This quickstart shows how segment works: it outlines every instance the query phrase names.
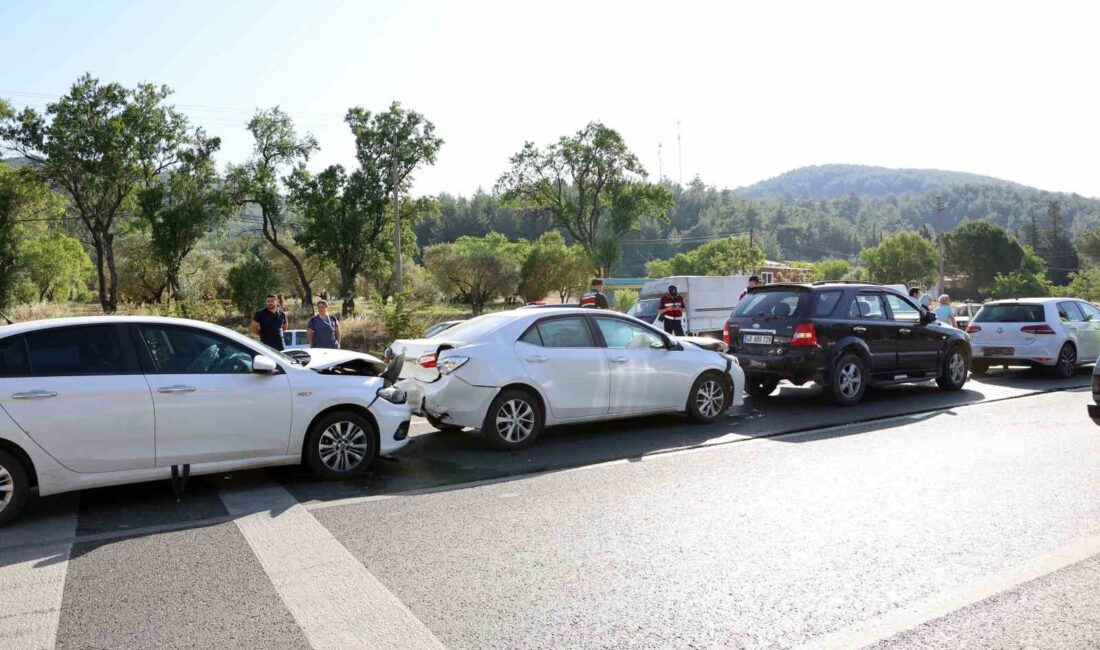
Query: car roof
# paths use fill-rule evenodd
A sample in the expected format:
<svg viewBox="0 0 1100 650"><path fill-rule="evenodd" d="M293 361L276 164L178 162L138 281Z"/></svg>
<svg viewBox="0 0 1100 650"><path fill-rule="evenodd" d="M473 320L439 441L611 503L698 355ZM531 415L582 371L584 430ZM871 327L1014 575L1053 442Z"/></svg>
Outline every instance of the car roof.
<svg viewBox="0 0 1100 650"><path fill-rule="evenodd" d="M1070 300L1080 300L1076 298L1066 297L1038 297L1035 298L1001 299L988 302L983 305L1012 304L1046 304L1054 302Z"/></svg>
<svg viewBox="0 0 1100 650"><path fill-rule="evenodd" d="M149 316L122 316L100 315L98 316L71 317L35 320L0 326L0 337L4 337L29 332L57 327L66 327L84 325L137 323L175 325L184 325L221 333L232 330L207 322L180 318Z"/></svg>

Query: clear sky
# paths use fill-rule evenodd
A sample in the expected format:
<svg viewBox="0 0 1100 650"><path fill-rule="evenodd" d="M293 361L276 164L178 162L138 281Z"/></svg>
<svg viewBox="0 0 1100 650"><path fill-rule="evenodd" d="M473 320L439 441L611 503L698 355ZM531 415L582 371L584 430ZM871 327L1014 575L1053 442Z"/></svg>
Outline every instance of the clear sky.
<svg viewBox="0 0 1100 650"><path fill-rule="evenodd" d="M435 167L420 173L414 191L464 193L490 187L525 140L546 143L597 119L619 130L655 179L661 142L664 173L674 180L680 175L676 123L682 123L682 176L729 188L748 184L799 166L834 162L947 169L987 174L1047 189L1100 196L1099 129L1100 2L830 1L609 2L605 0L344 2L317 0L191 0L163 2L0 0L0 95L19 105L45 106L85 70L105 81L164 83L175 89L174 103L223 141L222 162L244 160L251 146L243 125L256 107L280 105L318 138L323 149L312 166L353 162L351 136L341 119L349 105L382 110L394 99L428 116L446 142Z"/></svg>

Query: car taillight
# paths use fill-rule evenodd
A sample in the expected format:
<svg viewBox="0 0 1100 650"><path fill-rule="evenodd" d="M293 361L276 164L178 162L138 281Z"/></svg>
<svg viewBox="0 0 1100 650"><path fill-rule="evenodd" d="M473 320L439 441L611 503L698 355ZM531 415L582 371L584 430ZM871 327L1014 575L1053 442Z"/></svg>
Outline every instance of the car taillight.
<svg viewBox="0 0 1100 650"><path fill-rule="evenodd" d="M1053 335L1057 333L1048 325L1043 324L1039 325L1029 325L1021 328L1022 332L1038 335Z"/></svg>
<svg viewBox="0 0 1100 650"><path fill-rule="evenodd" d="M818 344L815 326L811 323L803 323L796 326L792 339L792 347L816 347Z"/></svg>
<svg viewBox="0 0 1100 650"><path fill-rule="evenodd" d="M982 331L981 327L975 324L968 324L965 331L970 334Z"/></svg>
<svg viewBox="0 0 1100 650"><path fill-rule="evenodd" d="M728 345L731 343L729 328L729 322L725 322L723 329L723 342Z"/></svg>
<svg viewBox="0 0 1100 650"><path fill-rule="evenodd" d="M430 354L425 354L418 358L417 363L421 366L425 368L436 368L437 364L437 356L434 352Z"/></svg>

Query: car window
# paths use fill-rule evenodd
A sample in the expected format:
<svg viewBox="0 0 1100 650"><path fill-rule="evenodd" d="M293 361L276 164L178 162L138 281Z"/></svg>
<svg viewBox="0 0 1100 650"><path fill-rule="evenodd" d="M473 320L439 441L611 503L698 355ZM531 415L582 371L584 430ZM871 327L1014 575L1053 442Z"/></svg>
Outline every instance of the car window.
<svg viewBox="0 0 1100 650"><path fill-rule="evenodd" d="M619 349L650 349L655 346L664 347L664 339L651 330L617 318L595 318L608 348Z"/></svg>
<svg viewBox="0 0 1100 650"><path fill-rule="evenodd" d="M520 337L519 341L532 345L539 346L544 346L537 325L533 325Z"/></svg>
<svg viewBox="0 0 1100 650"><path fill-rule="evenodd" d="M809 295L809 291L797 291L778 289L757 291L749 294L737 305L733 312L733 317L770 317L781 318L793 316L798 310L804 297Z"/></svg>
<svg viewBox="0 0 1100 650"><path fill-rule="evenodd" d="M1100 309L1090 303L1078 302L1077 305L1083 313L1086 321L1100 321Z"/></svg>
<svg viewBox="0 0 1100 650"><path fill-rule="evenodd" d="M29 367L27 362L26 349L23 337L19 336L0 339L0 377L19 377L29 375Z"/></svg>
<svg viewBox="0 0 1100 650"><path fill-rule="evenodd" d="M1028 323L1045 322L1044 307L1040 304L1025 304L1004 303L984 305L973 318L974 323L991 322L1017 322Z"/></svg>
<svg viewBox="0 0 1100 650"><path fill-rule="evenodd" d="M1075 302L1069 301L1058 303L1059 318L1064 321L1080 322L1085 320L1083 314Z"/></svg>
<svg viewBox="0 0 1100 650"><path fill-rule="evenodd" d="M887 293L884 296L887 302L894 320L915 323L920 322L920 312L917 308L907 301L899 296Z"/></svg>
<svg viewBox="0 0 1100 650"><path fill-rule="evenodd" d="M253 351L243 346L216 335L196 329L170 326L141 325L141 333L149 351L156 372L172 374L242 374L252 372Z"/></svg>
<svg viewBox="0 0 1100 650"><path fill-rule="evenodd" d="M59 376L124 374L128 372L115 327L98 325L96 326L64 327L54 328L27 333L25 337L30 360L30 370L34 376Z"/></svg>
<svg viewBox="0 0 1100 650"><path fill-rule="evenodd" d="M660 300L645 299L647 300L641 300L634 304L627 313L632 316L639 319L651 322L656 319Z"/></svg>
<svg viewBox="0 0 1100 650"><path fill-rule="evenodd" d="M284 345L294 345L294 336L293 332L289 331L283 331L283 337Z"/></svg>
<svg viewBox="0 0 1100 650"><path fill-rule="evenodd" d="M885 314L879 294L873 293L859 293L852 302L849 308L848 318L855 319L885 319Z"/></svg>
<svg viewBox="0 0 1100 650"><path fill-rule="evenodd" d="M571 318L556 318L543 320L538 323L538 329L544 346L550 348L575 348L594 347L591 333L583 317L573 317Z"/></svg>
<svg viewBox="0 0 1100 650"><path fill-rule="evenodd" d="M812 315L815 317L827 317L832 314L843 293L842 291L830 291L819 292L814 298Z"/></svg>
<svg viewBox="0 0 1100 650"><path fill-rule="evenodd" d="M471 343L485 335L514 320L513 316L497 314L480 316L464 322L445 330L446 334L442 338L448 341L465 344Z"/></svg>

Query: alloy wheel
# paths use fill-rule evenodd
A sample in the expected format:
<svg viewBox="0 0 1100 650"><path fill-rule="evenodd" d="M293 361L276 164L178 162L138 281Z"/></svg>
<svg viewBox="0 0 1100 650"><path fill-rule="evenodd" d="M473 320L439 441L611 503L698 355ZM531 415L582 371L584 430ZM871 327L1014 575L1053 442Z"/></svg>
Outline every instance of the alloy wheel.
<svg viewBox="0 0 1100 650"><path fill-rule="evenodd" d="M725 395L722 387L716 380L708 380L699 386L696 396L696 405L699 412L702 416L708 419L716 417L721 411L724 405Z"/></svg>
<svg viewBox="0 0 1100 650"><path fill-rule="evenodd" d="M840 392L846 397L851 398L858 394L862 384L862 377L859 367L854 363L847 363L841 370L838 381Z"/></svg>
<svg viewBox="0 0 1100 650"><path fill-rule="evenodd" d="M367 434L361 427L351 421L340 421L329 426L321 435L318 444L319 455L323 464L330 469L339 472L346 472L355 468L361 463L367 452Z"/></svg>
<svg viewBox="0 0 1100 650"><path fill-rule="evenodd" d="M14 479L6 467L0 465L0 512L2 512L11 502L14 497Z"/></svg>
<svg viewBox="0 0 1100 650"><path fill-rule="evenodd" d="M956 351L951 357L949 361L949 373L951 381L956 384L960 384L964 380L966 373L966 365L962 354Z"/></svg>
<svg viewBox="0 0 1100 650"><path fill-rule="evenodd" d="M1063 347L1060 355L1059 362L1062 365L1064 374L1068 376L1073 375L1076 369L1076 362L1074 349L1071 346L1067 345Z"/></svg>
<svg viewBox="0 0 1100 650"><path fill-rule="evenodd" d="M535 426L535 416L534 409L527 401L520 399L513 399L502 404L497 413L496 420L497 431L501 438L510 443L518 443L527 439L533 431Z"/></svg>

